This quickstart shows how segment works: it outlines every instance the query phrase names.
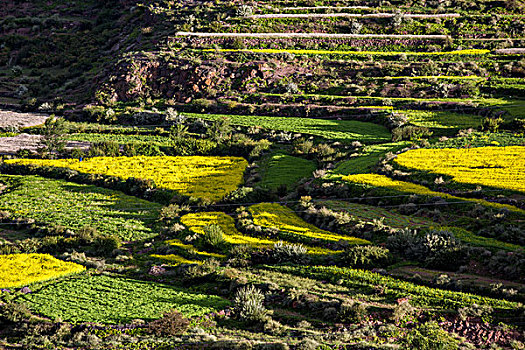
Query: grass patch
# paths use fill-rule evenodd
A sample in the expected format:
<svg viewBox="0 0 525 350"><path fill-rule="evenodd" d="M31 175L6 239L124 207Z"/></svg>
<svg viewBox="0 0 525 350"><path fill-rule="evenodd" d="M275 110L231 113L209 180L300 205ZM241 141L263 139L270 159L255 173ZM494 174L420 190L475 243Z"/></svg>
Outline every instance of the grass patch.
<svg viewBox="0 0 525 350"><path fill-rule="evenodd" d="M403 142L399 142L374 145L365 147L361 155L339 163L332 173L336 174L345 175L367 173L374 167L387 152L396 152L409 145L409 142Z"/></svg>
<svg viewBox="0 0 525 350"><path fill-rule="evenodd" d="M316 166L313 161L280 153L277 153L270 156L270 157L263 166L261 186L274 190L284 185L288 188L290 188L300 180L311 176L312 172L316 170Z"/></svg>
<svg viewBox="0 0 525 350"><path fill-rule="evenodd" d="M411 123L415 125L431 128L449 129L472 128L478 128L482 123L484 117L479 115L456 113L441 111L426 111L406 110L402 110L401 113L406 115Z"/></svg>

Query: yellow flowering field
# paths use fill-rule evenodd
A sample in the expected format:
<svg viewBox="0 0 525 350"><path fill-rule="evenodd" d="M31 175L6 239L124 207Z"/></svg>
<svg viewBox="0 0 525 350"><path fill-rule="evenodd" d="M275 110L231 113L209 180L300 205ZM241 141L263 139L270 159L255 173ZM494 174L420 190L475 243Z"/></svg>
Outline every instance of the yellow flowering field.
<svg viewBox="0 0 525 350"><path fill-rule="evenodd" d="M431 56L454 55L456 56L461 55L485 55L491 52L490 50L482 49L469 49L440 52L412 52L408 51L406 52L384 51L357 51L327 50L291 49L204 49L205 52L246 52L263 53L274 54L287 52L293 54L299 54L326 55L330 54L339 55L348 55L361 56L365 55L388 56L402 55L413 56Z"/></svg>
<svg viewBox="0 0 525 350"><path fill-rule="evenodd" d="M6 163L23 164L69 168L81 172L114 176L126 179L132 177L153 180L158 187L177 191L184 195L213 200L219 200L237 188L243 181L243 173L247 165L247 161L239 157L220 157L190 156L184 157L162 156L149 157L145 156L137 156L135 157L97 157L86 159L81 162L76 159L61 159L57 160L37 159L21 159L7 160Z"/></svg>
<svg viewBox="0 0 525 350"><path fill-rule="evenodd" d="M202 261L194 260L189 260L185 258L178 255L172 254L164 255L154 254L150 256L152 257L164 260L170 264L168 265L178 266L176 265L187 264L202 264Z"/></svg>
<svg viewBox="0 0 525 350"><path fill-rule="evenodd" d="M374 174L358 174L354 175L343 176L342 179L350 182L386 188L402 192L411 193L422 195L430 196L476 203L487 206L503 209L503 208L517 212L525 213L525 211L513 206L509 205L491 202L482 199L472 198L464 198L455 196L445 193L433 191L424 186L404 181L394 180L384 175Z"/></svg>
<svg viewBox="0 0 525 350"><path fill-rule="evenodd" d="M525 147L519 146L512 146L508 147L484 147L464 149L449 148L445 149L414 149L399 155L394 161L403 167L429 171L433 173L453 176L454 181L461 183L476 184L525 192Z"/></svg>
<svg viewBox="0 0 525 350"><path fill-rule="evenodd" d="M269 228L275 228L284 233L316 239L335 242L343 240L351 244L371 244L366 240L334 233L320 229L306 222L299 217L290 209L281 205L273 203L259 203L261 204L252 205L249 210L253 217L253 220L256 225Z"/></svg>
<svg viewBox="0 0 525 350"><path fill-rule="evenodd" d="M0 255L0 288L20 287L28 285L35 282L43 281L74 273L78 273L85 270L85 267L75 263L62 261L55 258L48 254L10 254L8 255Z"/></svg>
<svg viewBox="0 0 525 350"><path fill-rule="evenodd" d="M271 247L279 241L277 240L247 236L241 233L236 229L234 219L230 216L221 212L200 212L198 213L192 213L184 215L181 219L181 223L188 227L190 231L200 234L204 233L203 228L207 225L215 224L220 226L224 233L224 237L225 241L231 244L242 244L249 245L255 248ZM307 249L309 254L316 255L324 255L341 253L341 252L323 248L305 246Z"/></svg>

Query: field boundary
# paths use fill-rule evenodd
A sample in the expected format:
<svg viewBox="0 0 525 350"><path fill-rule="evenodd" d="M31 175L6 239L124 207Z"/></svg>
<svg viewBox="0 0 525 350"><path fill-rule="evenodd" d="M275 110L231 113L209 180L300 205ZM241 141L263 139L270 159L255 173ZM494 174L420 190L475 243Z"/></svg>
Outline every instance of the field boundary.
<svg viewBox="0 0 525 350"><path fill-rule="evenodd" d="M187 32L179 31L181 32L176 32L174 36L214 37L237 37L260 38L336 38L340 39L351 38L375 38L382 39L380 38L389 39L425 39L446 40L452 38L447 35L412 35L408 34L404 35L392 34L340 34L318 33L242 33L229 33L207 32Z"/></svg>
<svg viewBox="0 0 525 350"><path fill-rule="evenodd" d="M280 18L328 18L335 17L358 18L392 18L399 15L406 18L416 18L420 19L435 18L457 18L462 16L457 13L435 14L406 14L402 13L398 14L394 13L384 13L362 14L340 13L314 13L292 14L284 14L280 13L278 14L258 14L244 17L249 19Z"/></svg>

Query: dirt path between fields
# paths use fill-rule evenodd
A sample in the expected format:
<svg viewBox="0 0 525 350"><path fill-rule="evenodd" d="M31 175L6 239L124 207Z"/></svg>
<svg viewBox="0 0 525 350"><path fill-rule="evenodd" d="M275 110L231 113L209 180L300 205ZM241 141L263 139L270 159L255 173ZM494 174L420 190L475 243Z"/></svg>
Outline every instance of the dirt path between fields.
<svg viewBox="0 0 525 350"><path fill-rule="evenodd" d="M21 113L10 111L4 110L0 110L0 128L14 127L17 128L39 125L43 124L49 116L44 114L32 113Z"/></svg>
<svg viewBox="0 0 525 350"><path fill-rule="evenodd" d="M36 152L38 148L44 147L41 142L43 136L39 135L22 134L12 137L0 137L0 154L14 154L18 151L23 149L27 149L33 152ZM74 141L67 141L66 145L66 149L78 148L86 150L90 147L90 142Z"/></svg>

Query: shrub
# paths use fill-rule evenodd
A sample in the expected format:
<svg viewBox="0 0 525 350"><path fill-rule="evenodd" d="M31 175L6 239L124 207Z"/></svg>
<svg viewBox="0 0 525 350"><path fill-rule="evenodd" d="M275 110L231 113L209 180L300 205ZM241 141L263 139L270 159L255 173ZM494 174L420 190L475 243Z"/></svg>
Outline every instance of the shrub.
<svg viewBox="0 0 525 350"><path fill-rule="evenodd" d="M159 319L152 322L148 325L148 331L158 336L173 336L182 334L189 328L190 322L187 318L184 317L182 313L176 310L172 310L165 313L162 318Z"/></svg>
<svg viewBox="0 0 525 350"><path fill-rule="evenodd" d="M362 303L356 302L350 303L343 303L340 308L339 313L339 321L346 323L359 323L363 321L368 314L368 310L366 305Z"/></svg>
<svg viewBox="0 0 525 350"><path fill-rule="evenodd" d="M248 285L240 288L236 293L234 300L234 313L240 320L252 323L261 323L266 320L268 311L266 309L263 304L264 300L264 294L258 289L252 285Z"/></svg>
<svg viewBox="0 0 525 350"><path fill-rule="evenodd" d="M206 135L212 140L218 143L220 143L225 140L231 138L232 131L231 122L229 118L220 118L212 122L211 125L207 128Z"/></svg>
<svg viewBox="0 0 525 350"><path fill-rule="evenodd" d="M160 149L158 145L151 144L147 143L129 143L123 145L123 155L128 156L163 156L164 154Z"/></svg>
<svg viewBox="0 0 525 350"><path fill-rule="evenodd" d="M431 230L423 235L418 235L416 231L405 229L398 232L387 239L387 246L391 251L400 255L408 259L412 259L423 262L432 267L447 268L456 269L461 265L467 253L464 248L451 232L443 230L439 231L435 230Z"/></svg>
<svg viewBox="0 0 525 350"><path fill-rule="evenodd" d="M116 236L113 235L111 236L100 237L96 239L95 238L94 245L95 254L103 256L107 256L111 254L114 250L119 249L121 245L121 243L120 239Z"/></svg>
<svg viewBox="0 0 525 350"><path fill-rule="evenodd" d="M294 149L293 153L301 155L302 154L307 155L314 152L315 151L315 147L313 142L309 140L298 140L298 141L294 143Z"/></svg>
<svg viewBox="0 0 525 350"><path fill-rule="evenodd" d="M310 338L306 338L299 342L296 349L299 350L315 350L321 345L315 340Z"/></svg>
<svg viewBox="0 0 525 350"><path fill-rule="evenodd" d="M411 140L417 140L422 138L431 136L434 133L426 127L415 126L409 125L410 126L399 127L392 130L392 141Z"/></svg>
<svg viewBox="0 0 525 350"><path fill-rule="evenodd" d="M281 262L289 262L301 264L306 263L308 260L307 249L301 244L286 244L280 241L275 243L273 248L271 252L272 256L276 261Z"/></svg>
<svg viewBox="0 0 525 350"><path fill-rule="evenodd" d="M413 320L415 314L417 310L415 307L413 307L407 299L400 299L394 309L391 318L397 323L405 323L409 321Z"/></svg>
<svg viewBox="0 0 525 350"><path fill-rule="evenodd" d="M240 5L236 10L236 15L240 17L245 17L253 15L253 11L254 12L252 7L248 5Z"/></svg>
<svg viewBox="0 0 525 350"><path fill-rule="evenodd" d="M66 144L64 137L64 135L66 132L65 120L61 118L49 117L45 122L43 130L43 137L42 142L46 147L49 153L59 152L63 151Z"/></svg>
<svg viewBox="0 0 525 350"><path fill-rule="evenodd" d="M490 118L486 118L482 121L481 128L483 131L496 132L497 132L499 128L504 121L501 117L496 118L492 118L488 117Z"/></svg>
<svg viewBox="0 0 525 350"><path fill-rule="evenodd" d="M204 233L200 239L200 244L205 248L216 249L220 249L224 247L226 243L224 236L224 232L220 226L216 224L212 224L210 225L206 225L203 229Z"/></svg>
<svg viewBox="0 0 525 350"><path fill-rule="evenodd" d="M165 122L170 125L175 125L182 124L186 121L186 117L183 115L177 112L175 109L170 107L171 108L167 108L164 118Z"/></svg>
<svg viewBox="0 0 525 350"><path fill-rule="evenodd" d="M0 318L10 322L17 323L22 321L27 320L31 317L31 312L25 304L12 301L5 304L0 304Z"/></svg>
<svg viewBox="0 0 525 350"><path fill-rule="evenodd" d="M115 157L119 156L119 149L120 147L118 143L114 141L103 141L101 142L97 142L92 145L88 152L88 157L106 156L111 157Z"/></svg>
<svg viewBox="0 0 525 350"><path fill-rule="evenodd" d="M232 266L249 266L253 249L250 245L246 244L237 244L232 246L229 252L228 259L228 263Z"/></svg>
<svg viewBox="0 0 525 350"><path fill-rule="evenodd" d="M493 312L493 308L487 305L482 305L474 304L468 307L458 309L458 315L462 320L466 320L470 317L477 317L481 318L484 322L489 321Z"/></svg>
<svg viewBox="0 0 525 350"><path fill-rule="evenodd" d="M409 332L403 340L403 344L409 348L407 349L428 350L453 350L459 348L459 342L439 326L437 322L433 321L421 325Z"/></svg>
<svg viewBox="0 0 525 350"><path fill-rule="evenodd" d="M389 254L389 250L385 248L377 246L369 245L365 245L363 246L355 246L345 251L342 257L343 262L347 265L354 268L368 268L383 264L388 258Z"/></svg>

